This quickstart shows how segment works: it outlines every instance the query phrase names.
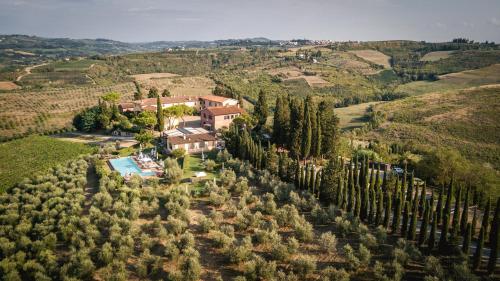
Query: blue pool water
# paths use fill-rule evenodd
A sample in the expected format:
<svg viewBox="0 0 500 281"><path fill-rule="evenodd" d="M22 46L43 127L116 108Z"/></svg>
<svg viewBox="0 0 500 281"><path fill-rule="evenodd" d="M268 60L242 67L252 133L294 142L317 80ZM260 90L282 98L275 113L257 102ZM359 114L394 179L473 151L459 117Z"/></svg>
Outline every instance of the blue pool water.
<svg viewBox="0 0 500 281"><path fill-rule="evenodd" d="M142 171L140 168L134 161L131 157L125 157L121 158L113 159L109 160L111 165L112 165L113 169L117 170L123 176L125 176L129 174L137 174L141 176L154 176L155 172L151 171L147 172Z"/></svg>

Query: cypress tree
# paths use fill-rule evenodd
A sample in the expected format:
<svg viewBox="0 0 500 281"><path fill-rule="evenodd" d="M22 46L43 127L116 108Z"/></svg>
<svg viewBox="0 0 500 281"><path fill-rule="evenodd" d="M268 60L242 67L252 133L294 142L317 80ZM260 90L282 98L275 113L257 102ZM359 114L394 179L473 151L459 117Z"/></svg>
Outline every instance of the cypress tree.
<svg viewBox="0 0 500 281"><path fill-rule="evenodd" d="M449 213L445 213L443 216L443 221L442 226L440 239L439 244L439 249L442 251L446 250L446 248L448 245L448 240L449 222Z"/></svg>
<svg viewBox="0 0 500 281"><path fill-rule="evenodd" d="M301 155L302 134L304 123L304 110L302 101L298 99L290 99L289 105L290 109L290 133L288 147L290 149L290 153L291 157L296 158L300 157Z"/></svg>
<svg viewBox="0 0 500 281"><path fill-rule="evenodd" d="M376 212L375 225L377 226L381 224L382 222L382 220L384 201L383 195L380 189L377 192L377 199L378 199Z"/></svg>
<svg viewBox="0 0 500 281"><path fill-rule="evenodd" d="M353 184L357 187L359 184L359 162L357 154L355 160L354 172L354 176L355 184Z"/></svg>
<svg viewBox="0 0 500 281"><path fill-rule="evenodd" d="M352 164L351 162L349 169L350 167L349 174L348 193L347 211L350 212L353 210L354 206L354 180L353 175Z"/></svg>
<svg viewBox="0 0 500 281"><path fill-rule="evenodd" d="M404 203L404 208L402 224L401 229L401 236L405 238L408 232L408 225L410 209L409 203L410 202L406 201Z"/></svg>
<svg viewBox="0 0 500 281"><path fill-rule="evenodd" d="M485 236L484 227L481 227L479 234L478 242L476 246L476 250L475 253L473 257L473 262L472 266L473 270L477 270L480 266L482 257Z"/></svg>
<svg viewBox="0 0 500 281"><path fill-rule="evenodd" d="M433 212L433 219L430 232L428 243L428 250L430 253L433 249L435 245L436 233L438 217L438 213L437 212Z"/></svg>
<svg viewBox="0 0 500 281"><path fill-rule="evenodd" d="M451 203L453 195L453 179L452 179L449 186L444 211L443 216L443 220L446 215L449 219L451 215Z"/></svg>
<svg viewBox="0 0 500 281"><path fill-rule="evenodd" d="M475 234L477 226L477 207L475 207L474 210L472 222L472 238L476 237L475 236Z"/></svg>
<svg viewBox="0 0 500 281"><path fill-rule="evenodd" d="M346 185L347 182L348 184L349 178L349 174L347 173L345 173L345 175L343 183L343 190L342 195L341 208L346 211L348 198L348 193L349 185Z"/></svg>
<svg viewBox="0 0 500 281"><path fill-rule="evenodd" d="M311 120L312 100L311 96L308 96L305 101L304 112L304 123L302 135L301 154L303 159L305 159L309 157L311 149L312 137L312 124Z"/></svg>
<svg viewBox="0 0 500 281"><path fill-rule="evenodd" d="M452 240L454 240L458 237L460 225L459 226L460 220L460 215L461 195L461 188L458 188L455 202L455 208L453 216L452 226L452 230L451 234Z"/></svg>
<svg viewBox="0 0 500 281"><path fill-rule="evenodd" d="M361 206L361 191L359 186L358 185L355 191L356 195L355 202L354 216L359 218L360 214Z"/></svg>
<svg viewBox="0 0 500 281"><path fill-rule="evenodd" d="M418 211L419 217L422 217L424 210L424 206L426 199L426 185L424 181L424 184L421 190L421 192L419 202Z"/></svg>
<svg viewBox="0 0 500 281"><path fill-rule="evenodd" d="M408 240L415 240L416 236L416 229L418 217L418 203L416 199L417 199L418 194L416 192L415 200L413 200L412 216L411 217L409 231L408 236Z"/></svg>
<svg viewBox="0 0 500 281"><path fill-rule="evenodd" d="M443 213L443 208L444 190L444 185L442 185L440 190L436 207L437 217L437 222L438 226L441 222Z"/></svg>
<svg viewBox="0 0 500 281"><path fill-rule="evenodd" d="M300 178L301 170L300 163L298 159L298 157L295 164L295 178L294 176L295 183L295 187L298 189L300 189Z"/></svg>
<svg viewBox="0 0 500 281"><path fill-rule="evenodd" d="M402 178L402 185L401 187L402 191L402 195L405 196L406 189L407 183L407 163L405 160L404 165L404 170ZM406 198L405 201L408 201Z"/></svg>
<svg viewBox="0 0 500 281"><path fill-rule="evenodd" d="M376 174L375 183L374 188L375 186L375 190L377 193L380 188L380 163L378 163L377 171Z"/></svg>
<svg viewBox="0 0 500 281"><path fill-rule="evenodd" d="M387 179L388 175L387 171L384 171L384 175L382 181L382 188L383 192L386 192L388 189L387 184L388 180Z"/></svg>
<svg viewBox="0 0 500 281"><path fill-rule="evenodd" d="M321 197L319 198L324 202L333 203L337 196L334 194L340 190L343 185L343 181L339 181L341 183L335 182L341 178L341 174L337 174L336 165L334 159L329 159L329 160L326 166L317 177L321 177L321 181L318 184L320 192ZM334 189L337 184L337 190Z"/></svg>
<svg viewBox="0 0 500 281"><path fill-rule="evenodd" d="M315 176L315 170L313 165L311 165L310 168L310 174L309 185L308 190L310 190L313 194L314 192Z"/></svg>
<svg viewBox="0 0 500 281"><path fill-rule="evenodd" d="M461 217L461 222L460 226L461 234L464 235L466 231L468 220L469 199L469 188L467 188L466 191L464 204L463 211Z"/></svg>
<svg viewBox="0 0 500 281"><path fill-rule="evenodd" d="M321 156L322 146L321 148L322 142L322 136L321 117L321 113L318 109L316 119L316 127L314 137L314 145L313 156L315 157L319 157Z"/></svg>
<svg viewBox="0 0 500 281"><path fill-rule="evenodd" d="M163 110L160 98L161 97L157 96L157 111L156 109L157 124L158 130L159 132L163 132L164 128L164 119Z"/></svg>
<svg viewBox="0 0 500 281"><path fill-rule="evenodd" d="M472 229L471 223L467 223L466 230L464 233L463 242L462 252L468 257L469 255L470 247L471 243Z"/></svg>
<svg viewBox="0 0 500 281"><path fill-rule="evenodd" d="M430 214L430 210L428 201L426 200L424 204L423 218L422 223L420 229L418 243L419 246L423 244L425 242L427 234L428 224L429 226Z"/></svg>
<svg viewBox="0 0 500 281"><path fill-rule="evenodd" d="M376 208L376 194L375 190L373 186L370 186L369 190L370 204L370 208L369 212L368 221L369 223L373 223L375 218Z"/></svg>
<svg viewBox="0 0 500 281"><path fill-rule="evenodd" d="M397 233L401 223L402 202L401 193L401 192L397 190L395 205L393 217L392 230L392 232L393 234Z"/></svg>
<svg viewBox="0 0 500 281"><path fill-rule="evenodd" d="M487 268L489 274L493 273L493 272L495 268L498 256L499 248L500 247L499 242L500 238L499 234L500 234L499 230L500 218L500 198L498 198L495 210L495 213L492 221L490 233L490 246L491 250L490 254Z"/></svg>
<svg viewBox="0 0 500 281"><path fill-rule="evenodd" d="M369 208L369 195L368 186L366 185L365 184L362 188L363 192L361 197L362 203L360 216L363 221L367 220L368 216Z"/></svg>
<svg viewBox="0 0 500 281"><path fill-rule="evenodd" d="M374 175L375 168L374 165L370 172L370 177L369 182L370 188L374 188L375 183L374 180L375 180Z"/></svg>
<svg viewBox="0 0 500 281"><path fill-rule="evenodd" d="M412 204L413 191L414 183L414 172L412 171L410 178L409 185L408 183L407 196L407 201L409 201L411 206Z"/></svg>
<svg viewBox="0 0 500 281"><path fill-rule="evenodd" d="M307 167L306 165L301 167L301 173L300 188L303 190L307 188L305 178L307 171Z"/></svg>
<svg viewBox="0 0 500 281"><path fill-rule="evenodd" d="M484 229L484 239L486 239L488 232L489 219L491 204L490 200L488 197L486 204L485 210L484 211L483 218L481 226L482 229Z"/></svg>
<svg viewBox="0 0 500 281"><path fill-rule="evenodd" d="M289 104L284 96L278 95L276 101L275 112L273 120L273 141L280 146L284 146L288 143L290 127L290 108Z"/></svg>
<svg viewBox="0 0 500 281"><path fill-rule="evenodd" d="M260 128L266 124L267 118L269 114L269 110L266 98L266 93L262 90L259 91L258 99L254 107L254 116L256 117L257 121L257 127Z"/></svg>
<svg viewBox="0 0 500 281"><path fill-rule="evenodd" d="M385 211L384 223L384 227L387 229L389 228L390 216L392 208L392 195L390 191L387 191L387 196L385 202L386 206Z"/></svg>
<svg viewBox="0 0 500 281"><path fill-rule="evenodd" d="M337 178L337 180L338 184L336 185L338 186L336 192L335 201L335 205L340 207L341 206L343 190L343 179L341 175Z"/></svg>
<svg viewBox="0 0 500 281"><path fill-rule="evenodd" d="M323 170L318 170L316 173L314 187L315 185L316 190L317 191L313 190L313 195L316 192L317 197L319 198L319 190L321 185L322 171ZM338 190L338 185L337 188Z"/></svg>

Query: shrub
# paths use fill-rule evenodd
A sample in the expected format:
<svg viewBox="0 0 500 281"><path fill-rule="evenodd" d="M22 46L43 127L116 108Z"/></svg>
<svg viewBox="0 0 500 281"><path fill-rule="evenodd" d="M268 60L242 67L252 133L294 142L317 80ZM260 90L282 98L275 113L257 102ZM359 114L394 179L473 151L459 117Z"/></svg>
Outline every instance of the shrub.
<svg viewBox="0 0 500 281"><path fill-rule="evenodd" d="M247 178L241 177L239 177L237 181L234 185L233 187L233 191L239 194L243 193L244 192L249 190L248 183L248 182Z"/></svg>
<svg viewBox="0 0 500 281"><path fill-rule="evenodd" d="M175 218L171 216L170 215L167 219L166 228L169 233L177 235L183 233L187 227L187 226L186 222L183 221Z"/></svg>
<svg viewBox="0 0 500 281"><path fill-rule="evenodd" d="M263 197L264 201L263 209L263 213L270 215L272 215L276 212L277 206L274 200L274 195L270 193L266 193Z"/></svg>
<svg viewBox="0 0 500 281"><path fill-rule="evenodd" d="M300 244L298 240L294 237L289 237L287 241L287 249L290 254L295 254L298 250L300 246Z"/></svg>
<svg viewBox="0 0 500 281"><path fill-rule="evenodd" d="M341 236L342 237L346 237L346 235L350 233L351 225L351 223L347 220L345 220L341 217L339 216L335 218L335 221L338 227L338 230Z"/></svg>
<svg viewBox="0 0 500 281"><path fill-rule="evenodd" d="M250 236L245 236L236 248L230 249L229 252L230 261L233 263L237 263L248 260L251 256L253 247Z"/></svg>
<svg viewBox="0 0 500 281"><path fill-rule="evenodd" d="M439 280L444 278L444 270L440 262L439 258L432 256L428 256L425 261L424 270L426 274L431 276L433 277L437 277Z"/></svg>
<svg viewBox="0 0 500 281"><path fill-rule="evenodd" d="M362 243L359 247L359 259L362 265L366 267L367 266L369 265L371 258L371 253L368 248L366 248Z"/></svg>
<svg viewBox="0 0 500 281"><path fill-rule="evenodd" d="M210 230L214 229L216 225L215 224L212 219L208 218L204 216L202 218L201 216L199 223L201 228L204 233L208 233Z"/></svg>
<svg viewBox="0 0 500 281"><path fill-rule="evenodd" d="M194 247L195 244L194 237L190 232L184 232L180 237L177 244L179 249L182 251L188 248L190 248Z"/></svg>
<svg viewBox="0 0 500 281"><path fill-rule="evenodd" d="M214 170L216 165L216 164L213 160L209 159L205 161L204 166L205 171L210 172Z"/></svg>
<svg viewBox="0 0 500 281"><path fill-rule="evenodd" d="M171 184L178 183L180 180L183 174L182 170L179 166L177 160L169 158L168 157L165 161L164 166L165 166L164 177L167 182Z"/></svg>
<svg viewBox="0 0 500 281"><path fill-rule="evenodd" d="M378 245L376 238L371 234L370 233L366 233L368 234L361 235L360 240L361 243L368 248L373 249L377 247Z"/></svg>
<svg viewBox="0 0 500 281"><path fill-rule="evenodd" d="M271 254L272 258L279 261L286 261L288 258L290 253L287 247L280 242L272 245Z"/></svg>
<svg viewBox="0 0 500 281"><path fill-rule="evenodd" d="M409 256L403 249L397 248L395 248L393 253L395 260L400 264L404 266L406 266L408 262L409 258Z"/></svg>
<svg viewBox="0 0 500 281"><path fill-rule="evenodd" d="M255 255L251 260L246 262L244 268L244 274L247 280L273 280L276 274L276 264L274 261L268 262L260 256Z"/></svg>
<svg viewBox="0 0 500 281"><path fill-rule="evenodd" d="M198 258L192 257L183 257L180 262L179 267L182 274L182 280L189 281L194 281L199 280L201 273L201 267L199 263Z"/></svg>
<svg viewBox="0 0 500 281"><path fill-rule="evenodd" d="M233 186L236 180L236 175L234 171L230 169L225 169L220 175L220 180L223 186L228 187L229 187Z"/></svg>
<svg viewBox="0 0 500 281"><path fill-rule="evenodd" d="M222 232L218 231L211 231L209 234L209 236L212 240L217 248L226 248L230 246L233 242L234 241L234 237L231 237L227 235Z"/></svg>
<svg viewBox="0 0 500 281"><path fill-rule="evenodd" d="M304 219L303 223L296 223L294 229L297 239L302 242L306 242L311 241L314 237L313 226L308 222Z"/></svg>
<svg viewBox="0 0 500 281"><path fill-rule="evenodd" d="M320 237L320 244L323 250L329 253L330 254L332 254L336 252L337 239L336 239L335 235L330 232L325 232L327 233L323 233Z"/></svg>
<svg viewBox="0 0 500 281"><path fill-rule="evenodd" d="M347 268L353 270L357 269L360 265L360 261L356 256L352 247L348 244L346 244L343 248L343 249L345 253L347 264Z"/></svg>
<svg viewBox="0 0 500 281"><path fill-rule="evenodd" d="M479 277L478 277L471 272L467 263L468 262L462 262L464 263L454 264L452 266L451 275L451 279L455 281L476 281L480 280Z"/></svg>
<svg viewBox="0 0 500 281"><path fill-rule="evenodd" d="M304 278L309 274L311 274L316 268L316 262L311 256L305 255L301 255L299 256L294 258L291 262L292 268L293 268L293 272L296 273Z"/></svg>
<svg viewBox="0 0 500 281"><path fill-rule="evenodd" d="M350 274L346 271L343 269L338 270L330 266L329 266L324 269L321 272L320 276L322 281L329 281L333 280L338 281L349 281L350 279Z"/></svg>
<svg viewBox="0 0 500 281"><path fill-rule="evenodd" d="M319 204L317 204L312 208L311 215L311 216L313 220L316 224L321 224L319 225L326 224L328 221L329 217L328 213L324 210L323 210Z"/></svg>
<svg viewBox="0 0 500 281"><path fill-rule="evenodd" d="M387 238L387 230L383 226L379 226L376 228L375 235L377 239L378 243L383 244L386 242Z"/></svg>

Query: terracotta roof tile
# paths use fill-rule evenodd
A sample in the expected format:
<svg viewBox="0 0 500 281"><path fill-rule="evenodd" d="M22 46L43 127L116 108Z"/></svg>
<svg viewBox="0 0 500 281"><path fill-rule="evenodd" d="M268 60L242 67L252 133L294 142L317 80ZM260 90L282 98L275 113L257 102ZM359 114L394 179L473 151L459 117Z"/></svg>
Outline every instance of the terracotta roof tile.
<svg viewBox="0 0 500 281"><path fill-rule="evenodd" d="M194 143L204 141L213 141L217 140L215 136L211 134L194 134L190 135L185 135L185 138L180 136L172 136L167 138L170 143L175 145L176 144L181 144Z"/></svg>
<svg viewBox="0 0 500 281"><path fill-rule="evenodd" d="M245 113L245 110L237 106L231 106L227 107L209 107L204 109L203 111L208 111L211 115L216 116L241 113L241 114Z"/></svg>

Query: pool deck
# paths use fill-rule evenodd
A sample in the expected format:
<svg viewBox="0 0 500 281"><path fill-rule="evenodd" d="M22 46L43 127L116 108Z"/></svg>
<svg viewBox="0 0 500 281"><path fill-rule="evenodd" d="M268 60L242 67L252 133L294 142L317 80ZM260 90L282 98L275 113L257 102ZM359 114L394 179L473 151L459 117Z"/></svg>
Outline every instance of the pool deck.
<svg viewBox="0 0 500 281"><path fill-rule="evenodd" d="M107 161L111 169L117 171L127 180L129 179L132 174L137 174L143 178L148 178L159 177L163 172L160 167L156 162L152 162L155 164L151 167L146 167L138 161L137 161L136 157L129 156L127 157L122 157L111 159ZM121 163L121 162L125 161L130 161L134 166L130 167L124 166L126 167L119 167L122 165L127 165L127 163ZM120 163L117 163L118 160Z"/></svg>

